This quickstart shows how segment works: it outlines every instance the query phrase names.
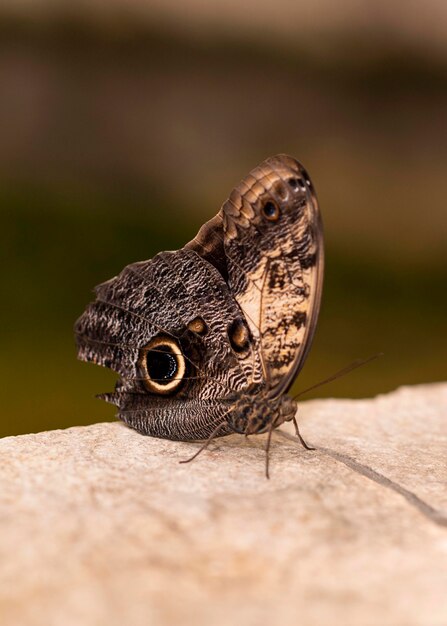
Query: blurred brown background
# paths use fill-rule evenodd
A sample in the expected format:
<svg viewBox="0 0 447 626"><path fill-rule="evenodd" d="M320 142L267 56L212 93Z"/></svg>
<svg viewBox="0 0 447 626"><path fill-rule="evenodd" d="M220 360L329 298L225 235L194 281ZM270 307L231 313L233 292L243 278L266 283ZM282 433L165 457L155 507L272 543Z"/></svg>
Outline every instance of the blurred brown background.
<svg viewBox="0 0 447 626"><path fill-rule="evenodd" d="M402 384L446 379L447 118L447 4L430 0L423 3L332 1L313 3L283 0L274 3L194 0L189 2L95 1L73 3L38 0L6 0L0 10L0 192L3 301L1 309L2 358L0 363L3 393L0 435L6 435L113 419L114 409L93 398L95 393L113 389L114 374L76 361L71 325L90 299L92 286L116 274L127 263L148 258L161 249L176 249L192 238L202 222L215 214L234 184L263 158L286 151L301 160L310 172L318 193L326 227L327 269L322 311L314 346L296 389L317 381L356 358L383 350L386 357L315 393L319 395L363 396L384 392Z"/></svg>

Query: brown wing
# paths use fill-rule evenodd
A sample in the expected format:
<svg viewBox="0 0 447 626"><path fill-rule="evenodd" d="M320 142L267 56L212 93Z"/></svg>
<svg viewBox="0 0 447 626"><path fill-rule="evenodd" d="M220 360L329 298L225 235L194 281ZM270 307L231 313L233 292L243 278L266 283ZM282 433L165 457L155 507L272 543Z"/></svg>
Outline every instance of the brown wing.
<svg viewBox="0 0 447 626"><path fill-rule="evenodd" d="M90 304L75 325L79 359L113 369L120 376L116 392L101 396L119 407L119 417L134 428L152 436L179 440L206 439L229 412L234 394L243 391L263 376L258 353L250 344L240 353L235 353L228 339L228 325L240 319L241 313L227 285L218 271L193 251L184 249L174 252L161 252L152 259L127 266L119 275L96 288L96 300ZM222 429L219 435L228 434L229 430Z"/></svg>
<svg viewBox="0 0 447 626"><path fill-rule="evenodd" d="M252 171L232 192L217 216L204 225L196 237L187 247L195 249L217 267L226 280L244 315L261 355L266 382L275 395L285 392L290 386L302 366L310 348L318 317L322 289L324 260L322 223L314 190L306 171L298 161L286 155L280 155L268 159Z"/></svg>

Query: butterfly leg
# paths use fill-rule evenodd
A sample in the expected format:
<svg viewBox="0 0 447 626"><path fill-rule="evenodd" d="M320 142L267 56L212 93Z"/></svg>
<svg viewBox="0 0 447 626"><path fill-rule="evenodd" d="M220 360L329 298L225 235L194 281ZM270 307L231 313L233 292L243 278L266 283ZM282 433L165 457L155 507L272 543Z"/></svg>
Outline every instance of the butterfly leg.
<svg viewBox="0 0 447 626"><path fill-rule="evenodd" d="M199 449L199 450L188 459L179 461L181 464L190 462L196 458L199 454L206 450L211 442L217 435L222 428L227 425L227 420L219 424L212 432L208 438Z"/></svg>
<svg viewBox="0 0 447 626"><path fill-rule="evenodd" d="M294 417L292 421L294 425L296 437L298 438L302 446L307 450L314 450L317 449L310 446L305 442L300 433L297 420L296 421L296 417Z"/></svg>

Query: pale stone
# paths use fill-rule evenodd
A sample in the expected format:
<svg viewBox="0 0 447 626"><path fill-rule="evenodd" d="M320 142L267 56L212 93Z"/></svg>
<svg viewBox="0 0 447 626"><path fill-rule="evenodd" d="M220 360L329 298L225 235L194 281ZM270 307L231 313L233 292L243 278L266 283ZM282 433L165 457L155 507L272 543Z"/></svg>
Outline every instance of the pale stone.
<svg viewBox="0 0 447 626"><path fill-rule="evenodd" d="M447 623L447 384L407 388L370 400L325 400L302 403L299 413L302 435L320 450L309 452L276 434L272 445L270 481L264 477L264 436L248 438L233 436L217 441L191 464L181 465L177 462L193 454L198 444L170 442L142 436L118 422L1 439L0 550L0 625L90 626L153 625L254 625L433 626Z"/></svg>

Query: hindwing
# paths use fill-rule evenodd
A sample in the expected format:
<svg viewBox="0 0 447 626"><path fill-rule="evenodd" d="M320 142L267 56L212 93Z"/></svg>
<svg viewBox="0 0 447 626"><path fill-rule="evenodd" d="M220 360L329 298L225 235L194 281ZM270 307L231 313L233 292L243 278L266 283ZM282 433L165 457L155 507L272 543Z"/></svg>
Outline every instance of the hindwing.
<svg viewBox="0 0 447 626"><path fill-rule="evenodd" d="M119 416L125 421L149 434L177 439L204 438L212 429L214 421L229 408L221 400L260 381L262 377L259 353L253 344L249 344L244 352L236 353L231 347L228 334L231 325L244 319L242 313L219 272L194 251L183 249L176 252L161 252L151 260L127 266L118 276L96 288L96 300L88 306L75 327L79 358L110 368L120 375L116 394L106 394L104 398L120 406ZM171 345L174 357L184 360L184 373L178 385L166 394L156 379L148 384L148 370L144 363L147 347L161 339L167 346ZM157 356L164 344L152 348L151 354Z"/></svg>

